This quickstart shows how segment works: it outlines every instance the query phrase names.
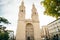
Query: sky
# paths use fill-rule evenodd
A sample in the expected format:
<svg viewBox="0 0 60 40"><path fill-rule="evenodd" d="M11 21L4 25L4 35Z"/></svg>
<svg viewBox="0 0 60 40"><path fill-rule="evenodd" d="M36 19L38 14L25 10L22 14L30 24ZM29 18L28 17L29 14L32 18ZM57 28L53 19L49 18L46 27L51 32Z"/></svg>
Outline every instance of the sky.
<svg viewBox="0 0 60 40"><path fill-rule="evenodd" d="M18 17L19 7L21 4L22 0L0 0L0 16L4 17L9 20L9 22L12 24L4 25L4 26L8 27L6 28L10 30L14 30L15 34L16 34L17 25ZM26 8L26 19L27 19L31 18L31 14L32 4L35 4L35 6L39 15L40 27L43 27L41 26L46 25L55 20L55 18L48 16L44 15L44 10L45 10L43 6L42 6L40 2L43 0L24 0L24 4Z"/></svg>

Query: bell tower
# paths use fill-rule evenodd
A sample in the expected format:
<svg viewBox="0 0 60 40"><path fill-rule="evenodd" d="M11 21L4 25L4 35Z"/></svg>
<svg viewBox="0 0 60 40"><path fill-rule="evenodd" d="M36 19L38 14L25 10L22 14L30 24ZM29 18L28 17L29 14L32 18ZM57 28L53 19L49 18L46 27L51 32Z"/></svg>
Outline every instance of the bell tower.
<svg viewBox="0 0 60 40"><path fill-rule="evenodd" d="M18 21L16 34L16 40L40 40L40 28L39 23L38 14L34 4L33 3L32 10L32 17L31 15L32 19L25 19L25 8L23 0L19 8ZM29 16L29 15L28 14L28 16Z"/></svg>
<svg viewBox="0 0 60 40"><path fill-rule="evenodd" d="M19 8L18 20L17 29L16 36L16 40L25 40L25 8L23 0Z"/></svg>
<svg viewBox="0 0 60 40"><path fill-rule="evenodd" d="M36 40L40 40L40 27L39 22L40 24L39 20L37 10L35 7L34 3L32 6L32 17L31 15L32 19L32 20L34 28L34 39Z"/></svg>
<svg viewBox="0 0 60 40"><path fill-rule="evenodd" d="M24 20L25 18L25 8L23 0L19 8L19 20Z"/></svg>
<svg viewBox="0 0 60 40"><path fill-rule="evenodd" d="M39 21L38 17L37 8L36 10L34 3L32 6L32 16L31 16L33 21Z"/></svg>

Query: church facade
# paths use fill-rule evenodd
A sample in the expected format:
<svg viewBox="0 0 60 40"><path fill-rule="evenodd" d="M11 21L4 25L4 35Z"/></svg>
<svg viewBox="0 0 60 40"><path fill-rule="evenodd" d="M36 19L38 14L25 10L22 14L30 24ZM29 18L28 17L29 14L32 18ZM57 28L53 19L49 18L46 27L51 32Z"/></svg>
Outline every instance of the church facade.
<svg viewBox="0 0 60 40"><path fill-rule="evenodd" d="M26 15L25 10L24 2L22 2L19 8L18 21L18 23L16 35L16 40L40 40L40 30L39 21L37 9L36 9L34 4L32 5L32 9L31 12L32 10L31 18L33 19L25 19L25 13Z"/></svg>

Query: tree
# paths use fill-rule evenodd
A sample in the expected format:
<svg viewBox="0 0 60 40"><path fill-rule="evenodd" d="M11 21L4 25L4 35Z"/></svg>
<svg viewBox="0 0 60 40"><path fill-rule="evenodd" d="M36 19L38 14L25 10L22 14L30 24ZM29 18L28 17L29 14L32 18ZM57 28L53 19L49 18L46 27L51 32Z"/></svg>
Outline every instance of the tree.
<svg viewBox="0 0 60 40"><path fill-rule="evenodd" d="M0 32L0 40L8 40L9 38L9 33L6 31L2 31L4 32Z"/></svg>
<svg viewBox="0 0 60 40"><path fill-rule="evenodd" d="M6 30L4 34L4 40L8 40L9 38L9 34Z"/></svg>
<svg viewBox="0 0 60 40"><path fill-rule="evenodd" d="M60 0L45 0L41 2L45 8L44 14L47 15L54 17L58 19L60 16Z"/></svg>
<svg viewBox="0 0 60 40"><path fill-rule="evenodd" d="M4 30L7 28L2 25L0 25L0 40L8 40L9 38L9 34L7 30ZM2 22L6 24L10 24L10 22L6 19L4 17L0 17L0 23L2 23Z"/></svg>
<svg viewBox="0 0 60 40"><path fill-rule="evenodd" d="M2 22L6 24L10 24L8 20L3 17L0 17L0 24Z"/></svg>

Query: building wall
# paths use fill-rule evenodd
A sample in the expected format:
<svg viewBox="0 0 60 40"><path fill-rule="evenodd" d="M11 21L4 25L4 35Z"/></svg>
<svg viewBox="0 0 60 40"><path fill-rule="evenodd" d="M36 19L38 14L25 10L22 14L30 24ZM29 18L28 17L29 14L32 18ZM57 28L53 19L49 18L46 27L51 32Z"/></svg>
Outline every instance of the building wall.
<svg viewBox="0 0 60 40"><path fill-rule="evenodd" d="M34 33L33 31L34 39L35 40L40 40L40 28L39 23L38 14L36 10L35 5L33 3L32 10L32 14L31 18L33 19L25 19L25 9L24 2L22 2L21 6L20 6L18 19L17 30L16 36L16 40L26 40L26 31L31 31L30 28L27 30L26 29L28 23L32 25L29 26L34 25L32 26L34 30L33 29ZM28 32L31 33L28 35L27 33L28 37L29 35L32 36L30 35L32 32Z"/></svg>
<svg viewBox="0 0 60 40"><path fill-rule="evenodd" d="M18 39L16 40L26 40L26 31L25 33L26 29L26 24L29 23L33 25L34 33L33 32L34 38L34 40L40 40L40 27L38 22L36 23L28 21L27 22L23 23L25 22L20 22L20 24L18 25L16 38ZM29 29L28 28L28 30L29 30Z"/></svg>
<svg viewBox="0 0 60 40"><path fill-rule="evenodd" d="M47 25L49 32L50 36L52 36L58 34L59 31L57 30L60 30L60 19L58 19L52 22Z"/></svg>
<svg viewBox="0 0 60 40"><path fill-rule="evenodd" d="M47 37L45 36L49 37L49 31L46 25L44 26L42 26L42 28L43 32L42 32L44 37Z"/></svg>

